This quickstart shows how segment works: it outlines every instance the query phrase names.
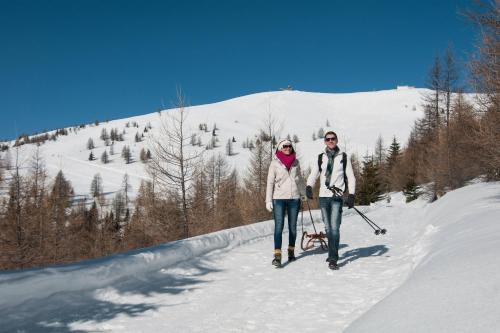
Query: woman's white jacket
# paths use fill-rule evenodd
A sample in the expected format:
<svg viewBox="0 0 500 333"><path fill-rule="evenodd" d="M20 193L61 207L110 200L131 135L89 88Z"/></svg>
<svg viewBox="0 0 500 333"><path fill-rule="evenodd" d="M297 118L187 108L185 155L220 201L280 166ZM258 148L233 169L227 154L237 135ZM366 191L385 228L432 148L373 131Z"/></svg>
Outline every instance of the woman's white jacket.
<svg viewBox="0 0 500 333"><path fill-rule="evenodd" d="M287 170L285 165L278 159L274 158L270 164L267 179L266 202L270 202L274 199L297 199L305 195L305 182L302 175L299 161L295 160L290 169L291 170Z"/></svg>

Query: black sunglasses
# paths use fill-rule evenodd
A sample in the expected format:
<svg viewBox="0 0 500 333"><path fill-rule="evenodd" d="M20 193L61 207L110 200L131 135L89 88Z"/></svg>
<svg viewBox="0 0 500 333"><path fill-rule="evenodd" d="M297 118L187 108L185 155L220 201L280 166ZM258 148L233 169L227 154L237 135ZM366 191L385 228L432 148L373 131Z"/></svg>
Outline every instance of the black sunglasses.
<svg viewBox="0 0 500 333"><path fill-rule="evenodd" d="M335 137L328 137L323 140L325 141L334 141L338 139Z"/></svg>
<svg viewBox="0 0 500 333"><path fill-rule="evenodd" d="M292 145L283 145L282 148L292 148Z"/></svg>

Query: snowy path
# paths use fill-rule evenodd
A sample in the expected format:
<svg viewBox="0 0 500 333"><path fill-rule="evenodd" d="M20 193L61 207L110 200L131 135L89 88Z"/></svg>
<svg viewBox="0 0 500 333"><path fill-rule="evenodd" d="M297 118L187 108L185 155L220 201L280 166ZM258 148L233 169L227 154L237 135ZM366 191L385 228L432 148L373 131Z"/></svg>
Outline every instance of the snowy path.
<svg viewBox="0 0 500 333"><path fill-rule="evenodd" d="M402 205L400 194L393 196L393 206L379 204L368 209L366 214L389 230L386 236L375 236L367 225L352 211L345 212L342 226L340 271L329 271L325 262L326 254L319 251L298 252L298 260L278 270L270 265L272 253L272 222L259 223L165 244L151 248L65 266L15 272L0 272L0 332L299 332L430 332L497 332L500 325L500 263L497 259L500 255L500 182L474 184L449 193L433 204L418 201Z"/></svg>
<svg viewBox="0 0 500 333"><path fill-rule="evenodd" d="M422 228L418 228L424 209L409 206L381 207L370 208L369 216L389 230L386 236L375 236L367 225L352 211L345 212L341 232L340 271L330 271L325 261L326 254L319 250L298 253L298 261L275 270L270 264L272 253L272 236L268 235L257 240L230 250L217 250L196 258L143 275L128 276L105 287L86 291L57 293L42 300L30 300L14 307L3 310L0 331L12 332L253 332L308 332L326 329L330 332L339 332L403 282L411 271L423 250L422 245L414 246L418 237L425 237Z"/></svg>

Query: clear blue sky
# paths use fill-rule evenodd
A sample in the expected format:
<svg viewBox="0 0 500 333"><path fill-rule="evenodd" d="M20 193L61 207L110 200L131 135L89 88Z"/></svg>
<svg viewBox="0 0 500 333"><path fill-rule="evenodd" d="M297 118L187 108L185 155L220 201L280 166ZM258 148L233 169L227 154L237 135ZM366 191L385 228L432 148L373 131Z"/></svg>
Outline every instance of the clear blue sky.
<svg viewBox="0 0 500 333"><path fill-rule="evenodd" d="M28 133L99 120L120 118L157 111L163 102L168 108L174 99L176 86L181 86L192 105L203 104L257 92L274 90L291 85L298 90L324 92L346 92L391 89L400 83L422 87L432 60L452 43L457 57L465 61L472 51L475 38L473 27L457 13L472 5L472 0L442 1L369 0L363 1L330 0L318 1L245 0L182 1L74 0L54 1L0 0L0 139L13 138L16 134Z"/></svg>

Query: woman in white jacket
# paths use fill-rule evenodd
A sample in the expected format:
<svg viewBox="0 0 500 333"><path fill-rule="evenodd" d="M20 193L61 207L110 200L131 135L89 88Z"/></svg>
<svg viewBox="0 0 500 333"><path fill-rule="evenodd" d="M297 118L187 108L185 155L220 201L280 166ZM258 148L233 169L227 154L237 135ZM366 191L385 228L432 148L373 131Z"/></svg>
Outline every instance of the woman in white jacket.
<svg viewBox="0 0 500 333"><path fill-rule="evenodd" d="M294 252L297 230L297 219L300 208L300 203L301 197L304 197L305 185L301 172L299 161L296 158L295 151L291 141L287 140L281 140L278 144L275 157L270 164L267 181L266 200L266 207L268 211L273 212L275 224L274 239L274 257L272 264L277 267L281 267L281 257L282 235L284 224L285 211L287 212L288 218L289 239L288 248L288 261L293 261L296 259Z"/></svg>

